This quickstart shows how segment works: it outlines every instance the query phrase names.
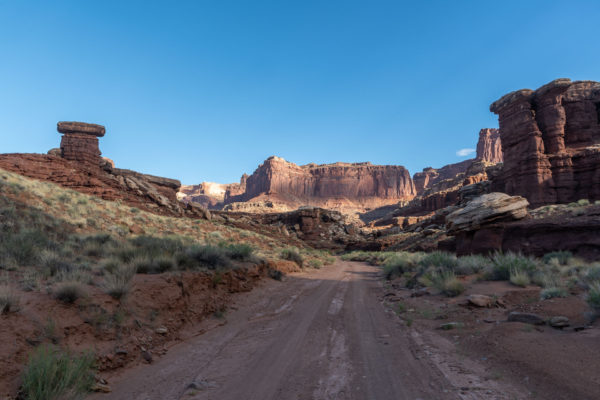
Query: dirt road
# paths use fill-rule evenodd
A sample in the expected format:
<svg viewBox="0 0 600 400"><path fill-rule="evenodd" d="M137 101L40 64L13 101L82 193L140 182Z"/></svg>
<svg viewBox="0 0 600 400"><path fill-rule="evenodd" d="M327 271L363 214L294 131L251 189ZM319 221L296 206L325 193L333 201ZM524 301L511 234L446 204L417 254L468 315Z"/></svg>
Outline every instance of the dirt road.
<svg viewBox="0 0 600 400"><path fill-rule="evenodd" d="M112 394L92 395L93 399L161 400L166 399L262 400L311 399L353 399L360 400L488 398L504 398L509 395L505 390L486 387L477 392L459 387L464 383L453 378L452 368L444 369L444 365L457 366L425 343L423 337L417 337L390 311L381 304L382 287L377 268L363 264L338 261L335 265L317 271L288 277L285 282L273 281L245 296L236 310L226 314L227 323L204 334L173 347L166 355L152 364L129 370L112 383ZM462 377L473 385L476 378L463 371Z"/></svg>

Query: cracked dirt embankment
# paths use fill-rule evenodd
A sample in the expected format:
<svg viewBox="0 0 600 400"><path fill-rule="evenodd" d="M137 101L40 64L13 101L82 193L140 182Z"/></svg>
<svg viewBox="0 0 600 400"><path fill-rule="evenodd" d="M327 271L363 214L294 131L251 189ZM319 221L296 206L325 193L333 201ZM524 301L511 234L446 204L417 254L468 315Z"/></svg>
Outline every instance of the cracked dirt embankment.
<svg viewBox="0 0 600 400"><path fill-rule="evenodd" d="M521 390L492 381L478 381L477 363L459 361L455 353L425 337L416 338L390 310L385 308L379 300L383 291L378 268L359 263L337 261L334 265L316 271L291 275L283 283L272 281L239 299L240 306L226 316L227 323L173 347L168 354L153 364L125 371L120 376L110 377L113 393L92 395L92 399L102 400L205 399L279 399L488 399L523 398ZM461 368L451 368L460 364Z"/></svg>

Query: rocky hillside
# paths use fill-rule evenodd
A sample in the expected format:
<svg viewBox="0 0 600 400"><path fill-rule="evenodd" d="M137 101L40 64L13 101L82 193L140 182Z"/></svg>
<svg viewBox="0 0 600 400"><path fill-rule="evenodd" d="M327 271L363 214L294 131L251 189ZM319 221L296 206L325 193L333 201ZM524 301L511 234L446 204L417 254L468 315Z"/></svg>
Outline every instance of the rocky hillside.
<svg viewBox="0 0 600 400"><path fill-rule="evenodd" d="M215 210L220 209L224 206L225 194L229 192L229 196L235 196L243 193L245 189L245 180L248 176L244 174L240 183L222 184L211 182L203 182L197 185L182 185L177 194L177 198L181 201L185 203L193 202L199 204L204 207Z"/></svg>

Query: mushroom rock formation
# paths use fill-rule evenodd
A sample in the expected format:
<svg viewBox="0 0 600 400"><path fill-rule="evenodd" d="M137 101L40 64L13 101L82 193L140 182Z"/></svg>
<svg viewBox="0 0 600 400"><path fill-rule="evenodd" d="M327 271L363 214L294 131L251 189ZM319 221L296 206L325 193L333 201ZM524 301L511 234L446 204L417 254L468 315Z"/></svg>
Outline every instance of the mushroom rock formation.
<svg viewBox="0 0 600 400"><path fill-rule="evenodd" d="M57 127L58 132L63 134L60 146L62 157L67 160L76 161L94 167L99 167L101 162L101 154L99 147L98 137L104 136L105 132L105 127L100 125L77 122L58 122Z"/></svg>
<svg viewBox="0 0 600 400"><path fill-rule="evenodd" d="M600 199L600 83L592 81L582 81L572 82L568 79L558 79L541 87L535 91L527 89L520 90L507 94L490 106L490 110L498 115L504 163L503 169L493 180L493 190L526 197L533 207L546 204L571 202L583 198L592 200Z"/></svg>

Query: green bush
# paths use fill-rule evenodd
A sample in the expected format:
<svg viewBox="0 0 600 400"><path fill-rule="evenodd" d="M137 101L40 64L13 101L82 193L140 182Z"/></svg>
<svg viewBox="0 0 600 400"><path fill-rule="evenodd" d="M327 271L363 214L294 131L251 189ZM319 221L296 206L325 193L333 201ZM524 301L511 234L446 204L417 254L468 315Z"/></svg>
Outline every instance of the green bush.
<svg viewBox="0 0 600 400"><path fill-rule="evenodd" d="M566 265L573 256L572 252L566 251L558 251L554 252L551 252L544 255L543 258L544 263L548 264L552 259L557 259L560 264L562 265Z"/></svg>
<svg viewBox="0 0 600 400"><path fill-rule="evenodd" d="M590 285L590 288L586 299L591 308L595 310L596 311L600 311L600 282L595 282Z"/></svg>
<svg viewBox="0 0 600 400"><path fill-rule="evenodd" d="M558 298L562 298L567 297L568 293L567 292L564 288L558 287L547 287L540 292L540 297L543 301L545 299Z"/></svg>
<svg viewBox="0 0 600 400"><path fill-rule="evenodd" d="M470 275L475 274L485 269L489 268L491 262L487 257L479 255L469 255L467 256L459 257L454 271L458 275Z"/></svg>
<svg viewBox="0 0 600 400"><path fill-rule="evenodd" d="M454 271L454 270L458 264L458 261L456 256L452 254L440 251L435 251L430 253L426 254L421 258L420 263L424 268L433 267L440 269L444 269Z"/></svg>
<svg viewBox="0 0 600 400"><path fill-rule="evenodd" d="M383 263L383 269L384 275L387 280L402 276L406 272L413 271L418 267L419 257L415 253L401 252L397 252L399 253L394 253L388 256Z"/></svg>
<svg viewBox="0 0 600 400"><path fill-rule="evenodd" d="M435 288L443 294L449 297L454 297L460 294L465 290L464 286L452 271L444 271L442 272L434 272L429 278L433 287Z"/></svg>
<svg viewBox="0 0 600 400"><path fill-rule="evenodd" d="M317 259L313 259L309 261L309 266L316 269L320 269L323 265L323 262Z"/></svg>
<svg viewBox="0 0 600 400"><path fill-rule="evenodd" d="M291 261L295 262L298 266L303 267L303 263L304 261L302 256L297 249L293 248L290 248L282 250L281 255L280 255L282 259Z"/></svg>
<svg viewBox="0 0 600 400"><path fill-rule="evenodd" d="M186 249L185 253L179 255L178 264L183 267L188 268L192 268L205 267L211 270L229 267L231 263L227 249L211 245L195 245Z"/></svg>
<svg viewBox="0 0 600 400"><path fill-rule="evenodd" d="M26 229L16 233L4 233L0 239L0 258L14 260L19 266L35 265L39 260L39 255L44 250L53 247L53 243L43 231L35 229Z"/></svg>
<svg viewBox="0 0 600 400"><path fill-rule="evenodd" d="M73 355L50 346L42 345L32 353L25 368L22 379L22 388L27 400L70 400L81 399L90 389L94 382L94 356L90 353L79 356Z"/></svg>
<svg viewBox="0 0 600 400"><path fill-rule="evenodd" d="M489 268L486 274L488 279L495 280L509 280L511 271L519 271L532 275L535 271L537 267L536 262L532 258L515 253L509 252L505 253L497 252L491 257L491 268Z"/></svg>
<svg viewBox="0 0 600 400"><path fill-rule="evenodd" d="M252 260L253 256L254 248L248 244L242 243L236 244L231 244L224 246L228 253L229 258L239 261L248 261Z"/></svg>

